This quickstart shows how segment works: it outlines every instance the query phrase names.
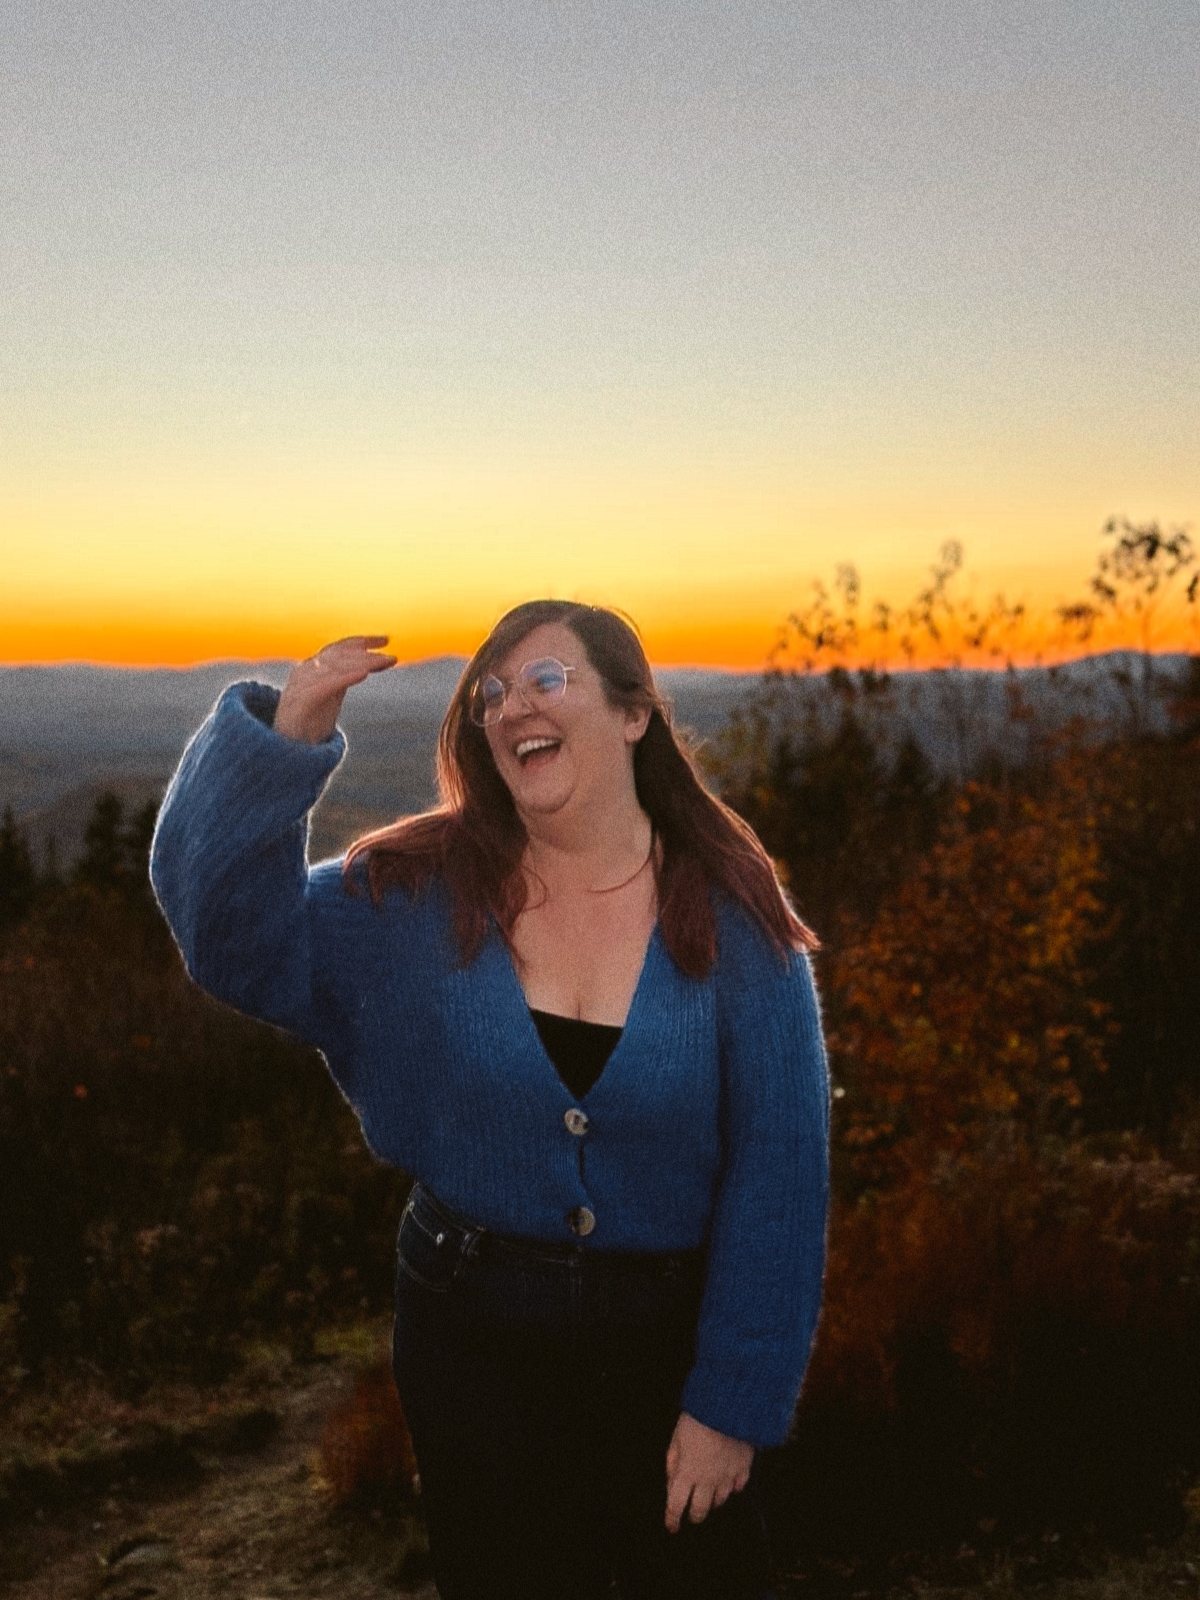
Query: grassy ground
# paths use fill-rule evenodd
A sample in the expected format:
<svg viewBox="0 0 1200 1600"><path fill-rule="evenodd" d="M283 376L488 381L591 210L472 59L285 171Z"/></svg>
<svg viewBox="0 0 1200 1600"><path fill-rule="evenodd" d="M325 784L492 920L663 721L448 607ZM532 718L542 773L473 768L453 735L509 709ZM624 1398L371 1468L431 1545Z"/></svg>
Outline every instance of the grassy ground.
<svg viewBox="0 0 1200 1600"><path fill-rule="evenodd" d="M419 1509L401 1486L355 1505L340 1503L322 1463L321 1447L330 1416L344 1410L358 1374L380 1348L386 1331L377 1326L319 1347L320 1360L296 1365L281 1351L263 1350L237 1380L214 1392L164 1385L133 1404L116 1400L97 1385L63 1386L51 1400L43 1393L10 1407L0 1428L0 1594L7 1600L267 1600L336 1594L340 1600L434 1600ZM1177 1543L1130 1558L1062 1547L1052 1537L984 1560L967 1550L935 1558L904 1556L886 1573L867 1573L851 1562L822 1562L781 1582L780 1600L912 1600L1139 1600L1200 1598L1200 1508Z"/></svg>
<svg viewBox="0 0 1200 1600"><path fill-rule="evenodd" d="M314 1363L294 1366L279 1352L263 1352L239 1380L212 1394L180 1386L159 1388L134 1405L121 1404L97 1388L65 1390L52 1405L31 1399L12 1411L0 1436L0 1593L8 1600L150 1600L195 1600L231 1596L244 1600L336 1594L345 1600L395 1600L398 1593L433 1600L419 1511L399 1493L376 1505L339 1506L321 1472L320 1445L327 1419L350 1392L366 1341L350 1342Z"/></svg>
<svg viewBox="0 0 1200 1600"><path fill-rule="evenodd" d="M1049 1585L1030 1585L1018 1563L1006 1558L991 1578L970 1588L932 1587L924 1592L928 1600L1015 1600L1036 1594L1059 1600L1150 1600L1170 1596L1193 1596L1200 1593L1200 1536L1194 1533L1169 1548L1152 1550L1141 1559L1095 1557L1090 1564L1093 1570L1074 1577L1062 1578Z"/></svg>
<svg viewBox="0 0 1200 1600"><path fill-rule="evenodd" d="M843 1565L832 1563L803 1578L793 1577L780 1584L780 1600L827 1600L832 1595L864 1600L885 1596L892 1600L993 1600L1135 1600L1159 1600L1200 1595L1200 1530L1194 1530L1166 1548L1152 1547L1139 1557L1121 1556L1097 1550L1085 1554L1073 1553L1056 1574L1039 1554L1004 1553L996 1557L989 1572L981 1573L974 1561L971 1579L958 1583L913 1571L902 1581L855 1588L860 1579ZM948 1564L944 1561L927 1563L930 1571Z"/></svg>

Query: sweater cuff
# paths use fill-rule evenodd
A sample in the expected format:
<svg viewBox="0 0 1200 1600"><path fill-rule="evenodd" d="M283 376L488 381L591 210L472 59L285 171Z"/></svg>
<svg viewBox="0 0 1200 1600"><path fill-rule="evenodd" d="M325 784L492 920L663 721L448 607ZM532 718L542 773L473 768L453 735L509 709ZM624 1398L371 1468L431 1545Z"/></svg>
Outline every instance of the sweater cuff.
<svg viewBox="0 0 1200 1600"><path fill-rule="evenodd" d="M709 1428L762 1449L775 1448L787 1441L799 1396L789 1388L765 1381L761 1368L720 1367L698 1362L689 1375L683 1390L681 1409Z"/></svg>
<svg viewBox="0 0 1200 1600"><path fill-rule="evenodd" d="M249 753L256 752L269 757L280 776L302 781L327 777L339 764L347 751L345 735L338 726L326 740L313 744L275 732L274 721L282 691L272 686L248 680L231 684L222 693L214 710L214 721Z"/></svg>

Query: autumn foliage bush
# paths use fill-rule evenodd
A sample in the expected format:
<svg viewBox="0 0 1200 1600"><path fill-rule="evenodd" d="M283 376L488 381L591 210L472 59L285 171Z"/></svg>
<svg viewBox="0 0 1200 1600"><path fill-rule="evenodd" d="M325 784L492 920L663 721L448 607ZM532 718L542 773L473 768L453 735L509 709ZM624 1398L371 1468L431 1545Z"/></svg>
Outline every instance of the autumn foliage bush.
<svg viewBox="0 0 1200 1600"><path fill-rule="evenodd" d="M351 1392L327 1417L320 1445L321 1479L336 1504L352 1504L382 1493L414 1494L419 1483L411 1438L396 1390L389 1360L381 1358L360 1369Z"/></svg>
<svg viewBox="0 0 1200 1600"><path fill-rule="evenodd" d="M985 1521L1006 1537L1021 1528L1089 1524L1133 1538L1174 1525L1181 1514L1181 1492L1196 1475L1200 1407L1200 1179L1136 1148L1105 1158L1084 1147L1068 1146L1054 1159L1019 1153L1002 1160L948 1162L930 1182L908 1179L888 1192L837 1205L833 1221L826 1304L790 1464L794 1503L819 1523L822 1537L959 1539Z"/></svg>
<svg viewBox="0 0 1200 1600"><path fill-rule="evenodd" d="M0 960L0 1384L15 1386L62 1368L85 1367L135 1391L162 1373L214 1380L230 1372L251 1346L275 1340L306 1356L320 1327L380 1311L390 1302L394 1229L406 1182L368 1156L355 1122L314 1052L207 999L188 980L156 911L86 884L48 894L25 921L5 935Z"/></svg>
<svg viewBox="0 0 1200 1600"><path fill-rule="evenodd" d="M1089 960L1103 926L1095 802L1077 762L1063 761L1040 795L1007 795L975 782L964 786L936 843L866 925L834 947L830 962L836 1021L830 1042L836 1062L845 1064L840 1144L858 1181L876 1185L911 1174L931 1178L939 1165L962 1156L995 1161L1066 1129L1087 1085L1105 1070L1106 1006L1091 993Z"/></svg>
<svg viewBox="0 0 1200 1600"><path fill-rule="evenodd" d="M983 1526L999 1532L1067 1521L1134 1536L1179 1521L1183 1488L1200 1467L1200 1154L1181 1117L1169 1160L1144 1134L1086 1132L1080 1115L1088 1092L1103 1080L1117 1024L1095 985L1095 961L1114 932L1101 843L1113 775L1076 755L1062 758L1031 787L969 783L958 793L935 842L867 921L844 924L823 959L835 1089L835 1193L825 1305L795 1443L780 1476L781 1517L801 1544L815 1523L823 1540L954 1540Z"/></svg>

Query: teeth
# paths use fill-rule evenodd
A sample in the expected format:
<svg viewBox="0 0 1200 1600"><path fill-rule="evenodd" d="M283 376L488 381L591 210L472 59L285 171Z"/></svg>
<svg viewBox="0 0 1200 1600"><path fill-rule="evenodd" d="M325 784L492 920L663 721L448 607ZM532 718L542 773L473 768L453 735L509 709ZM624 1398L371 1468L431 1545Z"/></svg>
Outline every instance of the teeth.
<svg viewBox="0 0 1200 1600"><path fill-rule="evenodd" d="M516 748L517 759L523 759L536 750L555 747L560 743L557 739L546 737L528 739L520 742Z"/></svg>

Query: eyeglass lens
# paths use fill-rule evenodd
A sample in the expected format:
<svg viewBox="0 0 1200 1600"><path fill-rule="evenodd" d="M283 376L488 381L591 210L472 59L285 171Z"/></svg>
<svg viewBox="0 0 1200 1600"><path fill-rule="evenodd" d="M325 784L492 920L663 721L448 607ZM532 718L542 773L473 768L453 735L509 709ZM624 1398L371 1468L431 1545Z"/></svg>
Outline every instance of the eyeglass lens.
<svg viewBox="0 0 1200 1600"><path fill-rule="evenodd" d="M564 696L567 684L567 668L555 658L545 658L527 663L521 668L513 685L531 707L555 703ZM478 720L485 725L492 725L501 720L510 688L499 677L487 676L479 683L477 691Z"/></svg>

